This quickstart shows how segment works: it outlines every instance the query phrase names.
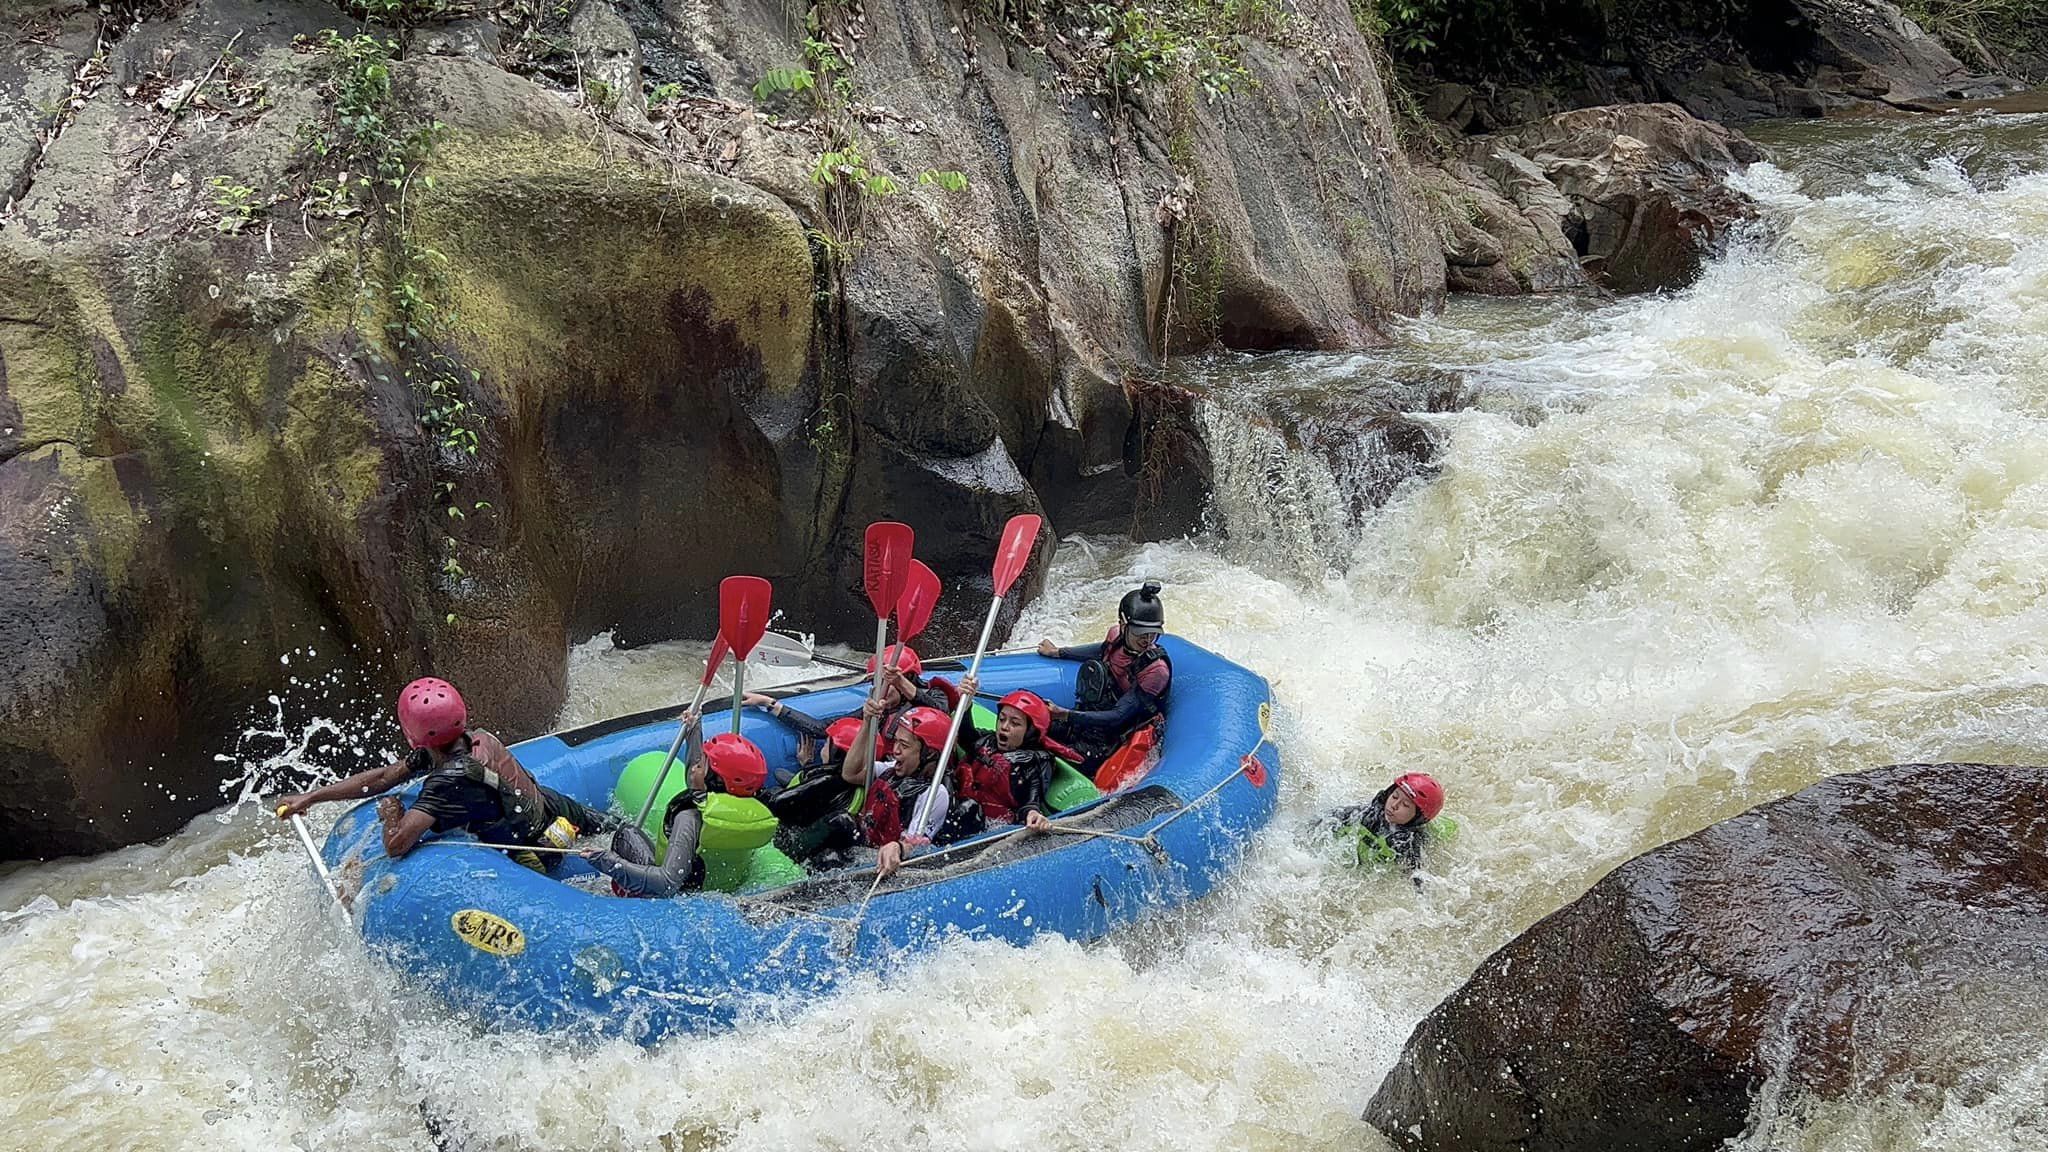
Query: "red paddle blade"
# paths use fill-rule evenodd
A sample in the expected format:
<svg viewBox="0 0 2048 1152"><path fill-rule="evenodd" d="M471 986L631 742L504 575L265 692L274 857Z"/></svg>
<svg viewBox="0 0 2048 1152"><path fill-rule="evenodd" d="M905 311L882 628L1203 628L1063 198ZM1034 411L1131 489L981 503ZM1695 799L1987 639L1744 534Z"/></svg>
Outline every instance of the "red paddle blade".
<svg viewBox="0 0 2048 1152"><path fill-rule="evenodd" d="M706 687L711 684L717 669L721 666L729 651L729 646L722 629L716 638L708 655L705 669L700 683Z"/></svg>
<svg viewBox="0 0 2048 1152"><path fill-rule="evenodd" d="M994 594L999 597L1006 595L1012 585L1025 569L1042 526L1042 518L1037 515L1027 514L1013 517L1006 524L998 553L993 566Z"/></svg>
<svg viewBox="0 0 2048 1152"><path fill-rule="evenodd" d="M941 582L934 572L923 562L912 560L910 575L896 606L897 638L899 643L905 643L919 635L929 622L941 591Z"/></svg>
<svg viewBox="0 0 2048 1152"><path fill-rule="evenodd" d="M771 610L772 586L765 578L744 575L727 577L720 584L720 612L721 634L739 660L744 661L767 628Z"/></svg>
<svg viewBox="0 0 2048 1152"><path fill-rule="evenodd" d="M1241 770L1246 779L1250 781L1255 788L1264 788L1268 780L1268 775L1265 765L1255 754L1247 754L1241 764Z"/></svg>
<svg viewBox="0 0 2048 1152"><path fill-rule="evenodd" d="M915 531L904 523L883 521L871 524L866 531L864 557L864 588L878 619L886 619L896 607L910 573Z"/></svg>

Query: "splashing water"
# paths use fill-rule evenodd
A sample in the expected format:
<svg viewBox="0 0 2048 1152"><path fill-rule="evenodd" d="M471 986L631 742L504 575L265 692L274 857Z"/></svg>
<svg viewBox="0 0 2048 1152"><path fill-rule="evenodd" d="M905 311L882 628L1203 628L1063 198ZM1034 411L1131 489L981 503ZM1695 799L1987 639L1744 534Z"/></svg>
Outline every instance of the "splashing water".
<svg viewBox="0 0 2048 1152"><path fill-rule="evenodd" d="M1352 473L1251 421L1212 416L1221 538L1163 545L1070 539L1018 638L1100 636L1122 591L1143 576L1165 581L1174 628L1272 676L1286 761L1282 816L1219 896L1098 946L962 944L779 1021L655 1049L488 1033L369 965L328 912L290 837L249 807L202 818L165 843L0 877L0 1148L588 1149L1027 1148L1381 1148L1357 1117L1416 1020L1503 942L1633 854L1831 774L1904 759L2048 761L2048 117L1961 117L1899 125L1780 129L1777 161L1742 178L1770 219L1685 293L1612 302L1459 300L1382 353L1219 362L1204 371L1335 393L1427 368L1453 372L1475 403L1422 418L1438 455L1387 495L1383 474ZM1745 1140L1751 1149L2041 1148L2047 1050L1995 1088L1938 1100L1783 1104ZM1425 891L1344 867L1302 827L1319 808L1359 798L1409 768L1442 778L1464 832L1432 857ZM701 645L616 652L601 638L573 652L567 723L674 701L695 678ZM329 736L280 713L255 771L312 759ZM1261 404L1249 383L1217 403Z"/></svg>

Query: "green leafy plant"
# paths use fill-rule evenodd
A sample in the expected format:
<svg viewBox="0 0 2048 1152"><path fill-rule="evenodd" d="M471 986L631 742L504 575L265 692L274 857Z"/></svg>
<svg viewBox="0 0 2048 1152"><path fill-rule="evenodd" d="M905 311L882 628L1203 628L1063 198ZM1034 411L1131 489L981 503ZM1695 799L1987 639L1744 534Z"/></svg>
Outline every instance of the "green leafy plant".
<svg viewBox="0 0 2048 1152"><path fill-rule="evenodd" d="M1191 78L1211 102L1256 85L1240 56L1239 39L1250 35L1284 43L1295 36L1293 19L1273 0L1125 0L1113 3L1091 3L1079 9L1084 55L1099 73L1101 90L1116 97L1183 75Z"/></svg>
<svg viewBox="0 0 2048 1152"><path fill-rule="evenodd" d="M648 94L648 103L651 107L679 100L683 90L679 83L665 82L654 86Z"/></svg>
<svg viewBox="0 0 2048 1152"><path fill-rule="evenodd" d="M920 186L936 186L948 192L965 192L969 186L968 176L956 170L948 170L926 169L918 175L917 181Z"/></svg>
<svg viewBox="0 0 2048 1152"><path fill-rule="evenodd" d="M392 70L397 41L365 33L347 37L328 29L306 46L324 70L323 91L332 110L331 123L306 135L307 154L337 174L307 181L302 202L307 216L332 220L360 214L369 224L362 232L366 258L359 296L365 317L379 322L380 341L367 342L362 352L373 378L388 383L402 379L418 400L419 423L441 450L436 467L479 455L481 441L471 396L483 385L481 372L462 363L446 349L457 317L447 303L446 255L414 237L410 216L411 199L433 189L433 177L420 171L446 130L439 122L405 109L394 99ZM440 574L451 583L465 579L458 540L444 536ZM454 500L455 482L443 479L436 488L448 522L467 519Z"/></svg>
<svg viewBox="0 0 2048 1152"><path fill-rule="evenodd" d="M214 228L218 232L229 235L238 234L246 228L262 209L254 200L256 189L251 186L238 184L225 175L216 175L209 180L210 193L215 214Z"/></svg>
<svg viewBox="0 0 2048 1152"><path fill-rule="evenodd" d="M830 265L838 269L859 252L865 227L867 200L895 196L906 188L906 180L878 164L859 120L853 113L856 91L850 65L826 32L827 6L818 3L805 16L804 64L769 69L752 88L757 101L766 103L784 96L808 96L812 115L822 129L827 143L813 159L809 177L820 191L819 226L811 230L814 240ZM968 188L968 176L956 170L925 169L914 179L917 186L960 192Z"/></svg>
<svg viewBox="0 0 2048 1152"><path fill-rule="evenodd" d="M764 103L781 94L810 92L815 90L817 76L811 69L791 66L770 69L752 88L756 101Z"/></svg>
<svg viewBox="0 0 2048 1152"><path fill-rule="evenodd" d="M375 22L390 25L409 25L445 17L452 13L448 0L340 0L339 7L349 14L367 22Z"/></svg>
<svg viewBox="0 0 2048 1152"><path fill-rule="evenodd" d="M620 102L621 96L618 86L607 80L594 78L585 81L583 90L585 105L602 118L608 118L615 114Z"/></svg>

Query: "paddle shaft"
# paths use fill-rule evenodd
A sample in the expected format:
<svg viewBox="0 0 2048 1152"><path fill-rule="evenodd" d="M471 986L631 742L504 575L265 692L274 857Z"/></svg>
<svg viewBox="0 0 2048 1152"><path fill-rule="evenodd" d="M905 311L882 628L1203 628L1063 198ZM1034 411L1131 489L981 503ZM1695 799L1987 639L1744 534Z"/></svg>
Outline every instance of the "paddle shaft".
<svg viewBox="0 0 2048 1152"><path fill-rule="evenodd" d="M584 850L580 848L560 848L542 845L525 845L448 839L450 840L422 840L415 847L448 846L476 847L514 852L527 852L561 854L575 854Z"/></svg>
<svg viewBox="0 0 2048 1152"><path fill-rule="evenodd" d="M874 649L876 665L873 670L874 682L871 691L872 698L879 700L882 689L882 678L886 669L882 661L887 645L888 616L878 617L877 630L877 637Z"/></svg>
<svg viewBox="0 0 2048 1152"><path fill-rule="evenodd" d="M646 800L634 821L634 827L642 827L686 739L690 724L686 720L680 723L678 733L669 750L665 761ZM708 691L710 681L708 677L700 683L689 710L692 715L700 708Z"/></svg>
<svg viewBox="0 0 2048 1152"><path fill-rule="evenodd" d="M289 820L316 873L335 903L347 917L348 912L347 906L302 817L294 813Z"/></svg>
<svg viewBox="0 0 2048 1152"><path fill-rule="evenodd" d="M964 692L951 718L949 731L933 776L934 787L927 788L914 815L912 827L923 827L929 815L929 809L945 780L945 773L954 751L960 730L968 711L972 706L972 696ZM999 595L992 599L967 675L976 677L992 635L1004 598Z"/></svg>
<svg viewBox="0 0 2048 1152"><path fill-rule="evenodd" d="M744 671L746 663L746 656L740 654L734 665L734 686L729 711L731 735L739 735L741 727L742 708L739 702L744 699Z"/></svg>

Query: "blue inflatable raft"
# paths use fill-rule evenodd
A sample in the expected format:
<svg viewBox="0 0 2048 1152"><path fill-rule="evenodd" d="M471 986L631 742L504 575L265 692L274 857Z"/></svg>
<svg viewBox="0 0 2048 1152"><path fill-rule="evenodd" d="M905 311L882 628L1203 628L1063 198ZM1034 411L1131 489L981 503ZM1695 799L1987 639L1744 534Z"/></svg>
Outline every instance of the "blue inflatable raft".
<svg viewBox="0 0 2048 1152"><path fill-rule="evenodd" d="M323 856L348 889L362 936L377 953L480 1020L519 1027L583 1030L652 1042L673 1031L719 1029L750 1013L822 995L850 974L883 966L955 933L1023 943L1047 932L1086 942L1151 912L1202 897L1223 878L1276 808L1278 754L1265 735L1271 701L1264 678L1182 639L1166 637L1175 675L1158 765L1127 788L1058 814L1058 825L1112 835L1034 835L1009 827L915 857L859 913L873 870L853 867L758 892L692 894L672 900L617 899L573 881L589 867L574 857L552 878L481 846L418 848L398 861L384 855L372 804L365 802L343 815L326 840ZM677 707L607 721L522 742L513 751L539 781L592 807L607 807L626 762L673 740ZM981 672L984 692L1029 688L1057 703L1072 704L1078 664L1017 654L988 657ZM864 694L859 677L837 677L774 689L793 706L822 718L856 712ZM776 765L794 762L795 733L763 713L747 711L742 727ZM706 711L708 731L726 729L728 700ZM927 662L927 670L958 678L959 663Z"/></svg>

